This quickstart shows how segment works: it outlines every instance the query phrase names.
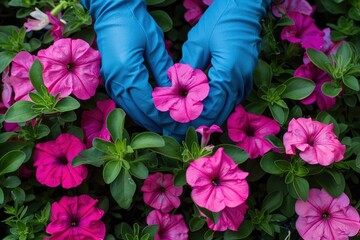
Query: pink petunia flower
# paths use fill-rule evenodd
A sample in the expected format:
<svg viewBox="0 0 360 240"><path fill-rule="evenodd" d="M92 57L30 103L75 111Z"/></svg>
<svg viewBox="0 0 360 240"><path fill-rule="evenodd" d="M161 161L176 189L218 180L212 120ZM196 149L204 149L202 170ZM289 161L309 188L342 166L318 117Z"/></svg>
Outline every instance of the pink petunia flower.
<svg viewBox="0 0 360 240"><path fill-rule="evenodd" d="M49 240L66 240L70 239L85 240L91 239L96 240L103 240L105 236L106 232L105 224L100 220L105 212L96 206L98 200L94 199L87 195L79 195L81 196L69 197L65 196L61 198L59 202L54 202L51 207L51 221L46 228L46 232L50 234Z"/></svg>
<svg viewBox="0 0 360 240"><path fill-rule="evenodd" d="M6 111L6 109L11 107L10 106L14 103L13 96L13 92L10 79L10 74L9 76L10 71L10 67L6 67L3 72L1 78L2 76L2 83L1 102L2 108L5 113Z"/></svg>
<svg viewBox="0 0 360 240"><path fill-rule="evenodd" d="M158 229L155 237L154 240L187 240L188 238L188 230L189 230L184 220L182 215L178 214L173 215L165 213L163 213L157 210L152 210L148 215L146 219L147 224L150 225L158 225Z"/></svg>
<svg viewBox="0 0 360 240"><path fill-rule="evenodd" d="M163 174L160 172L156 172L156 173L149 175L144 182L144 184L141 189L143 193L144 201L146 204L160 211L165 213L169 212L173 209L179 207L181 203L179 197L182 193L183 189L181 186L174 186L174 176L171 174Z"/></svg>
<svg viewBox="0 0 360 240"><path fill-rule="evenodd" d="M61 17L61 12L58 17L56 17L49 12L46 12L47 15L49 19L50 24L52 25L51 30L51 34L50 34L54 39L56 41L62 38L62 35L64 30L65 24L62 22Z"/></svg>
<svg viewBox="0 0 360 240"><path fill-rule="evenodd" d="M342 160L346 149L345 145L342 145L333 131L333 124L326 124L310 119L302 118L294 119L294 118L289 122L288 131L284 134L283 138L286 154L296 155L296 149L300 150L300 157L306 162L310 164L319 164L324 166L328 166L334 162L338 162Z"/></svg>
<svg viewBox="0 0 360 240"><path fill-rule="evenodd" d="M285 15L290 12L296 12L309 16L312 14L313 10L312 6L305 0L286 0L279 4L277 4L273 3L271 11L277 17L282 17L282 15Z"/></svg>
<svg viewBox="0 0 360 240"><path fill-rule="evenodd" d="M332 80L328 73L325 72L318 68L313 64L310 63L299 66L295 71L293 76L306 78L312 80L316 85L314 90L309 96L302 100L301 101L302 104L308 105L313 103L316 101L317 104L320 110L324 111L329 109L333 107L336 103L336 97L330 97L325 95L321 90L322 85L327 82L331 82Z"/></svg>
<svg viewBox="0 0 360 240"><path fill-rule="evenodd" d="M300 235L305 240L320 239L343 240L350 239L348 238L354 236L360 231L360 218L356 209L348 204L350 204L348 196L343 192L339 197L335 198L331 196L323 189L322 190L316 189L310 189L308 198L306 202L304 202L300 199L296 201L295 208L296 212L299 216L296 222L296 228Z"/></svg>
<svg viewBox="0 0 360 240"><path fill-rule="evenodd" d="M81 121L81 127L84 132L84 138L86 142L86 147L91 147L93 139L97 137L110 142L110 134L106 126L106 119L109 113L116 108L115 102L113 100L109 99L110 100L98 101L96 103L97 108L92 110L87 111L83 111Z"/></svg>
<svg viewBox="0 0 360 240"><path fill-rule="evenodd" d="M267 152L275 147L264 137L267 135L276 135L280 131L280 127L278 123L273 119L269 118L265 116L247 113L241 105L237 105L234 111L229 117L227 121L228 133L231 140L235 142L237 146L245 150L249 154L249 158L253 159L258 157L259 155L262 156Z"/></svg>
<svg viewBox="0 0 360 240"><path fill-rule="evenodd" d="M294 25L290 25L283 28L281 32L281 39L286 40L292 43L299 44L305 49L312 48L317 50L321 49L324 43L324 38L323 40L324 33L316 25L313 18L296 12L290 12L287 16L294 21Z"/></svg>
<svg viewBox="0 0 360 240"><path fill-rule="evenodd" d="M81 39L64 38L57 41L52 45L46 49L43 49L38 52L38 57L44 68L43 74L45 86L48 88L50 93L54 95L60 93L60 97L65 97L73 94L78 98L82 100L86 100L93 96L99 83L100 69L100 54L98 51L91 48L88 43Z"/></svg>
<svg viewBox="0 0 360 240"><path fill-rule="evenodd" d="M34 12L33 10L29 15L35 19L28 18L27 20L28 21L24 23L24 27L25 27L27 32L32 31L36 31L40 30L44 28L49 24L49 20L48 15L37 8L36 7Z"/></svg>
<svg viewBox="0 0 360 240"><path fill-rule="evenodd" d="M63 188L69 189L77 186L81 184L83 180L87 177L88 173L86 166L84 165L73 167L71 165L72 160L76 157L78 153L86 149L85 144L79 139L73 135L67 133L63 133L58 136L56 140L49 141L44 143L37 143L34 153L34 165L36 168L36 178L40 183L49 187L55 187L61 184Z"/></svg>
<svg viewBox="0 0 360 240"><path fill-rule="evenodd" d="M186 179L188 184L193 188L191 194L193 201L199 206L213 212L219 212L227 207L234 208L245 202L249 194L249 186L245 179L247 177L248 173L241 170L233 160L225 153L223 148L219 148L213 156L200 158L190 163L190 165L186 171Z"/></svg>
<svg viewBox="0 0 360 240"><path fill-rule="evenodd" d="M185 6L186 11L184 15L185 20L191 25L193 26L194 25L198 22L200 18L207 8L209 6L204 2L209 2L209 0L205 1L199 0L184 0L183 3L184 8Z"/></svg>
<svg viewBox="0 0 360 240"><path fill-rule="evenodd" d="M215 132L223 133L221 132L223 132L221 128L217 125L213 124L213 125L209 127L204 125L200 126L196 129L196 132L200 133L202 136L201 143L201 147L205 147L208 143L210 139L210 135Z"/></svg>
<svg viewBox="0 0 360 240"><path fill-rule="evenodd" d="M34 88L30 80L29 75L30 69L32 65L36 58L37 57L32 55L28 52L24 51L18 53L15 57L12 62L11 74L10 78L12 89L13 87L14 95L14 102L16 102L20 100L30 100L29 93L29 92L34 91Z"/></svg>
<svg viewBox="0 0 360 240"><path fill-rule="evenodd" d="M222 210L220 214L219 218L216 224L209 218L200 212L200 214L206 217L208 227L212 230L215 231L224 231L228 230L237 231L240 225L243 221L248 207L245 202L236 207L232 208L227 207Z"/></svg>
<svg viewBox="0 0 360 240"><path fill-rule="evenodd" d="M190 65L177 63L168 69L167 73L173 85L169 87L156 87L152 94L155 106L160 111L170 111L170 115L176 122L186 123L199 117L203 109L203 104L201 101L207 97L210 89L207 76L199 69L193 69Z"/></svg>

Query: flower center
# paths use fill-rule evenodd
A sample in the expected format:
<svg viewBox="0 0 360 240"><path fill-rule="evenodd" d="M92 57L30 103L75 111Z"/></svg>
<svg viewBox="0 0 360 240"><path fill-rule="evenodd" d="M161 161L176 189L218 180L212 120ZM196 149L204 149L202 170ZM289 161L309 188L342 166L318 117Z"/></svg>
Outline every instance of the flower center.
<svg viewBox="0 0 360 240"><path fill-rule="evenodd" d="M68 63L67 65L67 69L68 71L72 71L73 67L72 63Z"/></svg>
<svg viewBox="0 0 360 240"><path fill-rule="evenodd" d="M322 213L322 218L328 219L330 216L331 215L327 212L323 212L325 213Z"/></svg>
<svg viewBox="0 0 360 240"><path fill-rule="evenodd" d="M73 218L71 222L71 226L74 227L78 226L79 222L80 221L76 218Z"/></svg>
<svg viewBox="0 0 360 240"><path fill-rule="evenodd" d="M314 137L310 136L307 140L307 142L310 146L314 146L315 142Z"/></svg>
<svg viewBox="0 0 360 240"><path fill-rule="evenodd" d="M255 132L253 128L249 126L248 126L245 131L247 136L252 137L255 135Z"/></svg>
<svg viewBox="0 0 360 240"><path fill-rule="evenodd" d="M61 156L63 157L58 158L58 162L63 165L67 165L68 163L68 161L66 157L65 156Z"/></svg>
<svg viewBox="0 0 360 240"><path fill-rule="evenodd" d="M185 97L188 95L188 91L186 89L182 89L181 95Z"/></svg>
<svg viewBox="0 0 360 240"><path fill-rule="evenodd" d="M217 179L213 179L212 181L212 185L215 186L219 186L220 182L219 183L219 179L215 178Z"/></svg>

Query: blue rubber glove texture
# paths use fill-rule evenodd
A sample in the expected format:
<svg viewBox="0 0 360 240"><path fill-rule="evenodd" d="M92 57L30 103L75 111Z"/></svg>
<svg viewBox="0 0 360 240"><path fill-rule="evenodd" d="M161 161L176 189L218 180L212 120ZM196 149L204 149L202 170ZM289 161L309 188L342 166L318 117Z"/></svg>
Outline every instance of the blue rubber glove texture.
<svg viewBox="0 0 360 240"><path fill-rule="evenodd" d="M147 11L145 1L139 0L128 1L124 0L82 0L82 4L88 9L95 20L95 30L97 34L97 43L102 56L102 73L108 93L130 116L136 123L150 130L172 136L179 140L183 138L189 125L196 127L203 125L222 124L237 104L244 100L251 90L252 84L252 74L256 65L260 44L259 36L261 29L259 21L266 13L266 8L271 1L251 0L215 0L206 11L199 21L189 32L188 39L183 46L183 57L181 62L203 70L211 63L211 67L209 71L210 87L210 94L204 101L204 109L200 117L188 123L178 123L171 119L168 112L164 113L158 111L154 106L151 94L153 90L148 82L149 75L144 63L146 59L158 86L167 86L171 84L166 74L167 69L174 64L166 51L163 38L163 33Z"/></svg>

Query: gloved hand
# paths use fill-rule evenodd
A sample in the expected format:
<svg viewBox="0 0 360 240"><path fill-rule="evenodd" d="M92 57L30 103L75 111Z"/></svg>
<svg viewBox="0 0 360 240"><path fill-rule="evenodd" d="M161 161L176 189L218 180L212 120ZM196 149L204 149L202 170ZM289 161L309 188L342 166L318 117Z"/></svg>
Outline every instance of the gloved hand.
<svg viewBox="0 0 360 240"><path fill-rule="evenodd" d="M170 82L166 75L167 70L173 63L165 49L162 32L146 10L145 1L141 0L82 0L82 4L88 9L95 20L95 30L97 34L97 43L102 56L102 72L107 90L110 95L130 116L137 123L152 131L159 132L181 139L190 125L196 127L203 125L222 124L236 105L250 93L252 84L252 73L257 63L260 40L259 35L261 28L259 21L266 13L265 9L271 0L216 0L206 11L198 23L190 30L188 40L183 44L183 58L181 62L189 64L194 68L205 69L211 61L212 66L209 71L210 87L210 94L204 101L204 109L200 117L188 123L178 123L171 119L168 113L159 112L154 106L151 94L152 89L148 82L148 73L144 63L144 56L147 61L156 80L157 86L169 86Z"/></svg>

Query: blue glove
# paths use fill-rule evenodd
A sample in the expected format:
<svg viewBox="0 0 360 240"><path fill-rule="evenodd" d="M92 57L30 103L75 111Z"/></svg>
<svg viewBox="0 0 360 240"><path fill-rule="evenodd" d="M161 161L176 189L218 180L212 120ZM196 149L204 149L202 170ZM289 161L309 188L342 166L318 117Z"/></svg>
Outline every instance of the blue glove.
<svg viewBox="0 0 360 240"><path fill-rule="evenodd" d="M261 28L259 21L266 14L265 10L270 1L252 0L217 0L209 7L201 18L198 24L191 29L188 40L183 44L183 58L181 62L189 64L194 68L205 69L211 61L212 66L209 71L210 87L210 94L204 101L204 109L200 117L188 123L178 123L171 119L168 113L159 112L154 106L151 94L153 89L148 82L149 75L144 63L145 59L148 63L158 86L170 86L170 82L166 75L167 69L174 64L166 51L163 38L163 33L146 10L145 1L141 0L82 0L82 4L88 9L95 20L95 30L97 34L97 43L102 56L102 73L108 93L130 116L136 123L150 130L173 136L180 140L184 135L189 126L211 125L215 124L220 125L224 122L235 106L250 93L252 85L252 73L257 63L260 40L259 35Z"/></svg>

